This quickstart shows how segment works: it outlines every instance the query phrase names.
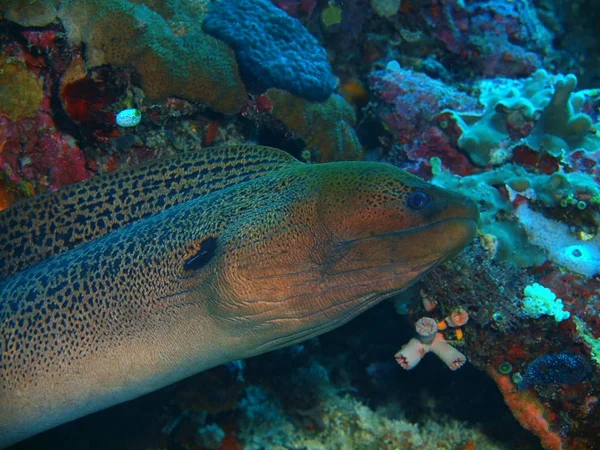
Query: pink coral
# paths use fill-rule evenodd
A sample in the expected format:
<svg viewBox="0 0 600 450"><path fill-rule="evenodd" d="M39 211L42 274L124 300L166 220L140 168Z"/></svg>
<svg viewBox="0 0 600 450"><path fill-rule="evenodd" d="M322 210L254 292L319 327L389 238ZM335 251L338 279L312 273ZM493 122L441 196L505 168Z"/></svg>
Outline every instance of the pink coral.
<svg viewBox="0 0 600 450"><path fill-rule="evenodd" d="M412 338L409 342L402 347L400 351L395 354L395 358L398 364L404 369L409 370L415 367L420 361L426 353L430 350L430 346L421 342L418 338Z"/></svg>
<svg viewBox="0 0 600 450"><path fill-rule="evenodd" d="M421 342L428 344L432 343L438 331L438 325L435 320L429 317L424 317L415 322L415 329L418 335Z"/></svg>
<svg viewBox="0 0 600 450"><path fill-rule="evenodd" d="M448 343L443 337L441 333L437 333L433 342L431 345L430 351L440 358L452 371L456 370L466 363L466 356Z"/></svg>
<svg viewBox="0 0 600 450"><path fill-rule="evenodd" d="M467 311L462 308L457 308L450 313L443 321L438 324L440 330L446 329L448 326L454 328L460 327L466 324L469 319L469 315Z"/></svg>

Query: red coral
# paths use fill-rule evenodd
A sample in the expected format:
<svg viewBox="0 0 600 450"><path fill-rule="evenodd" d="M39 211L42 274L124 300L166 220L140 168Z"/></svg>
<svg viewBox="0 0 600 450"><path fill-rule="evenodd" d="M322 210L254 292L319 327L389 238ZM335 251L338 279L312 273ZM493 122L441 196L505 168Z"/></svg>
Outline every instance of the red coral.
<svg viewBox="0 0 600 450"><path fill-rule="evenodd" d="M437 126L427 127L415 144L406 149L411 160L418 161L417 165L407 170L427 179L431 179L431 167L429 161L432 157L439 157L444 168L449 169L454 173L463 176L473 174L476 170L467 157L453 146L448 136Z"/></svg>
<svg viewBox="0 0 600 450"><path fill-rule="evenodd" d="M566 163L565 172L582 172L594 176L600 176L600 150L593 152L586 152L582 150L578 150L568 155L562 160Z"/></svg>
<svg viewBox="0 0 600 450"><path fill-rule="evenodd" d="M281 9L286 12L293 17L298 17L303 12L309 20L316 6L316 0L275 0L274 4Z"/></svg>
<svg viewBox="0 0 600 450"><path fill-rule="evenodd" d="M514 161L520 165L525 166L534 167L544 174L553 174L559 170L560 160L547 154L542 154L525 145L519 145L514 149L513 156Z"/></svg>
<svg viewBox="0 0 600 450"><path fill-rule="evenodd" d="M64 81L61 86L60 95L64 108L71 120L80 125L89 125L94 128L114 126L114 113L108 111L108 107L124 96L129 85L129 74L120 72L107 66L92 70L80 78Z"/></svg>
<svg viewBox="0 0 600 450"><path fill-rule="evenodd" d="M26 39L29 45L45 50L49 50L55 46L58 39L58 33L53 30L41 30L37 31L33 30L27 30L22 32L23 37Z"/></svg>
<svg viewBox="0 0 600 450"><path fill-rule="evenodd" d="M85 179L90 176L83 153L71 137L57 130L50 115L41 111L35 118L14 122L0 115L0 167L12 181L29 181L37 185L45 186L48 190L55 190L59 188Z"/></svg>

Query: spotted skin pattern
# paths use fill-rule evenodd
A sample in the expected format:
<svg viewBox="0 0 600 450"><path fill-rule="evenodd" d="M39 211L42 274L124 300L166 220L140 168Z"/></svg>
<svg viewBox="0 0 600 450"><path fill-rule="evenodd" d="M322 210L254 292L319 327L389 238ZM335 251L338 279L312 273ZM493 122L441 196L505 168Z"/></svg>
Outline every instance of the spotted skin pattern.
<svg viewBox="0 0 600 450"><path fill-rule="evenodd" d="M53 194L35 197L25 202L21 202L4 212L0 216L0 280L39 261L71 249L118 229L136 220L142 219L170 207L198 196L252 179L298 161L286 153L265 147L242 145L223 147L217 151L201 151L175 155L93 178L85 183L80 183L66 187ZM245 155L241 162L240 155Z"/></svg>
<svg viewBox="0 0 600 450"><path fill-rule="evenodd" d="M0 448L62 423L139 396L216 365L299 342L339 326L377 302L407 287L427 270L461 250L476 234L477 208L461 196L437 188L390 165L354 162L306 165L275 149L248 146L220 148L178 155L98 178L15 206L0 214L0 228L9 234L0 247L9 260L2 268L5 279L0 281ZM407 200L416 192L427 196L428 206L415 211ZM211 252L198 266L186 264L207 247Z"/></svg>

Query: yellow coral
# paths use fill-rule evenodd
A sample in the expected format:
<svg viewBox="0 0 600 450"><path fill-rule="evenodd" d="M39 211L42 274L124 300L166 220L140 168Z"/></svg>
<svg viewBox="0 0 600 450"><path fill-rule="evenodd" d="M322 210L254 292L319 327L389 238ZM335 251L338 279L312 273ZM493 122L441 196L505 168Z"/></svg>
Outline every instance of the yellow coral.
<svg viewBox="0 0 600 450"><path fill-rule="evenodd" d="M34 117L42 101L44 95L43 88L43 80L38 78L36 75L28 71L25 64L21 59L0 53L0 114L4 114L12 120L17 121L30 117Z"/></svg>
<svg viewBox="0 0 600 450"><path fill-rule="evenodd" d="M57 13L57 1L42 1L20 0L12 0L8 2L5 10L0 10L5 19L27 27L32 26L45 26L52 22L56 17Z"/></svg>

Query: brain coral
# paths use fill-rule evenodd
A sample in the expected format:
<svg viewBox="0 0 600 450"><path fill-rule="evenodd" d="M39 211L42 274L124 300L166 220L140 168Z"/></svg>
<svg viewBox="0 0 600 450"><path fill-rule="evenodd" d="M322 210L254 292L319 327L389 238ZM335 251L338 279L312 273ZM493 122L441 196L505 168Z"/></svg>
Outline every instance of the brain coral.
<svg viewBox="0 0 600 450"><path fill-rule="evenodd" d="M122 0L40 0L33 9L27 7L28 0L10 0L4 14L8 19L24 25L45 25L53 15L49 12L54 8L63 24L70 40L76 43L85 43L87 67L92 67L104 64L119 66L133 66L142 76L142 87L151 100L164 100L171 95L201 102L216 110L226 113L237 113L246 101L245 87L241 81L233 52L222 42L204 33L200 26L205 10L205 2L190 2L182 0L170 0L163 2L142 2Z"/></svg>
<svg viewBox="0 0 600 450"><path fill-rule="evenodd" d="M273 87L284 89L295 95L314 101L323 101L331 94L336 84L326 52L300 22L276 7L269 0L228 0L214 3L207 14L203 26L204 30L228 43L235 51L244 74L261 90Z"/></svg>

